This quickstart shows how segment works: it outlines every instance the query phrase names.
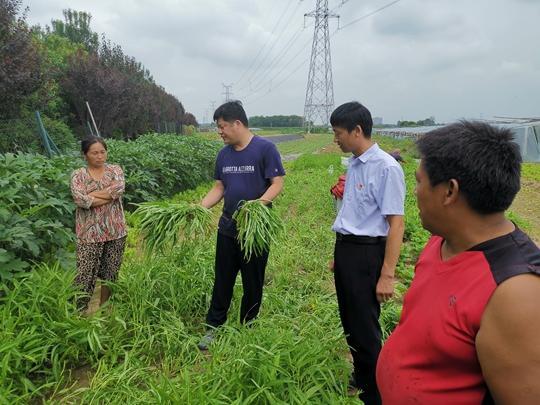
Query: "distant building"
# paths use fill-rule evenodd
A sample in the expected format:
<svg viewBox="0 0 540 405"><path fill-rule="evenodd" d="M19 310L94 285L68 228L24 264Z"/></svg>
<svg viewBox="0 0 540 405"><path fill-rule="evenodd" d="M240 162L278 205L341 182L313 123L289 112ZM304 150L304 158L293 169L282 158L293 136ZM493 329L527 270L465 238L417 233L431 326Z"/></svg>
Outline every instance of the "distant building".
<svg viewBox="0 0 540 405"><path fill-rule="evenodd" d="M373 125L383 125L383 118L381 117L373 117Z"/></svg>

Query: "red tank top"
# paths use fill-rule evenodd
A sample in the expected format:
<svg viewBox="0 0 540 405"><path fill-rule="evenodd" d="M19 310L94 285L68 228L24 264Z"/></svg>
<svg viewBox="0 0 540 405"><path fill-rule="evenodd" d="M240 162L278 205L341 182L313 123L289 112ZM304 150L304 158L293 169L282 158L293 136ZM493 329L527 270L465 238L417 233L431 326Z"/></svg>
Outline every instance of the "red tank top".
<svg viewBox="0 0 540 405"><path fill-rule="evenodd" d="M498 284L512 276L527 273L540 274L540 251L524 233L517 229L512 233L483 243L446 261L442 261L440 256L442 237L432 237L422 252L416 266L414 279L404 299L403 310L399 324L385 344L380 354L377 367L377 382L384 405L429 404L474 404L489 403L491 399L482 375L476 352L475 341L485 307Z"/></svg>

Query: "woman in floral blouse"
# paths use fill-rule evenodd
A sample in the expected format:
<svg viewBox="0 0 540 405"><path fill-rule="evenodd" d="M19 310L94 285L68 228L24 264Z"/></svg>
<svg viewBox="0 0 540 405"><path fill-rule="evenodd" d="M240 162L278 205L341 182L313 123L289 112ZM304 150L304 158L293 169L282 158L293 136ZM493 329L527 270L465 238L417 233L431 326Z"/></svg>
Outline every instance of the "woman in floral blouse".
<svg viewBox="0 0 540 405"><path fill-rule="evenodd" d="M79 309L85 310L93 293L97 278L107 281L115 281L122 261L127 231L121 198L125 187L123 171L119 166L107 164L107 146L103 139L96 137L91 137L82 141L81 149L88 166L73 171L71 178L71 190L76 207L77 267L76 283L86 294L78 301ZM108 300L111 292L109 286L101 285L101 305Z"/></svg>

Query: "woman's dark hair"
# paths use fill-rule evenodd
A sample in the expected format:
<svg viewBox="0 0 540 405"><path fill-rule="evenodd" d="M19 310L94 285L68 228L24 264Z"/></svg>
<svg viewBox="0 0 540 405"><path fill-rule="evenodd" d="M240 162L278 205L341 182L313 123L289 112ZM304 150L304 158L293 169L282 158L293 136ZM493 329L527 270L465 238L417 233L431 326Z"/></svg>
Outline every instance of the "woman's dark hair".
<svg viewBox="0 0 540 405"><path fill-rule="evenodd" d="M241 122L245 127L248 127L248 119L242 104L239 100L233 100L225 103L218 107L214 113L213 118L214 121L217 121L221 118L223 120L231 123L237 120Z"/></svg>
<svg viewBox="0 0 540 405"><path fill-rule="evenodd" d="M88 151L93 144L98 143L102 144L105 149L106 150L107 150L107 146L103 138L94 136L90 136L81 141L81 149L82 153L86 155Z"/></svg>
<svg viewBox="0 0 540 405"><path fill-rule="evenodd" d="M510 129L496 127L483 122L471 121L462 121L428 132L416 142L427 175L432 186L454 179L458 181L460 190L464 195L470 207L475 211L481 214L489 214L505 211L511 204L514 198L520 189L520 174L522 158L519 147L514 141L514 136Z"/></svg>

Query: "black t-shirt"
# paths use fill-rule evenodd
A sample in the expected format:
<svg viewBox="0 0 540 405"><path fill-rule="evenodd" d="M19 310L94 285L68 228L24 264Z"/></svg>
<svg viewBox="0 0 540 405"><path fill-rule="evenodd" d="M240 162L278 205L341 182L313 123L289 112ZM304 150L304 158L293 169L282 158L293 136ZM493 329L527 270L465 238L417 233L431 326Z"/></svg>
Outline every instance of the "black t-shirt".
<svg viewBox="0 0 540 405"><path fill-rule="evenodd" d="M231 217L238 208L241 201L258 199L264 194L271 184L271 178L286 175L282 164L280 155L273 143L255 135L248 145L242 151L237 151L230 145L225 146L219 153L216 162L214 178L221 181L224 186L224 208L219 224L219 232L229 236L236 236L236 226Z"/></svg>

